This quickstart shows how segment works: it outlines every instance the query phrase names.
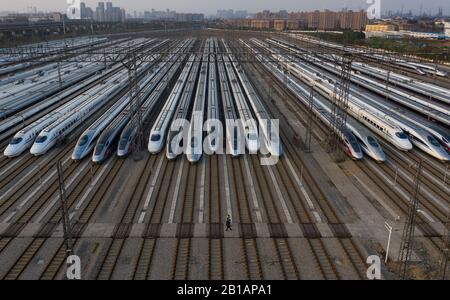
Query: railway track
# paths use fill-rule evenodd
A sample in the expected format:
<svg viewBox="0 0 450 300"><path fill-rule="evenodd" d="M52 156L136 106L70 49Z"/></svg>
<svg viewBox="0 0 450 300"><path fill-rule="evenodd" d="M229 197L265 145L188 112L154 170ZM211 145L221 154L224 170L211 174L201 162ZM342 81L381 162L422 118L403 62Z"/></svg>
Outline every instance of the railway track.
<svg viewBox="0 0 450 300"><path fill-rule="evenodd" d="M380 178L377 179L376 172L364 167L367 162L357 163L361 170L367 174L371 174L371 178L374 177L376 181L376 184L380 186L380 188L386 191L389 191L388 195L390 196L391 201L405 213L406 213L406 202L409 200L402 201L398 198L403 198L399 195L395 194L392 188L392 183L384 184L380 184ZM418 223L419 227L424 234L429 237L430 242L436 249L440 250L441 244L440 238L437 237L438 234L436 232L426 221L423 217L419 216L420 220ZM294 100L291 104L292 111L299 117L299 121L303 119L302 116L307 112L305 108L299 105ZM324 126L318 122L314 119L315 126L322 132L319 134L313 130L313 135L319 140L324 140L324 137L326 137ZM266 77L272 77L264 71L266 70L262 71L267 75ZM291 100L292 95L290 95ZM302 113L301 115L300 110Z"/></svg>
<svg viewBox="0 0 450 300"><path fill-rule="evenodd" d="M290 160L296 169L301 171L303 181L301 185L305 187L312 196L313 200L319 207L322 214L325 218L327 223L339 225L343 223L338 218L336 213L323 193L311 174L310 174L303 161L304 158L299 150L292 146L289 142L284 142L285 156L294 156ZM359 278L365 278L365 272L362 272L365 260L354 242L347 243L349 233L344 228L336 232L344 238L337 238L342 248L351 262L354 270ZM300 206L297 201L292 201L297 217L301 223L311 223L312 217L306 211L303 194ZM286 173L289 168L287 161L282 158L277 165L281 175ZM289 137L285 132L281 123L281 139L284 141L290 141ZM277 83L272 86L279 94L286 95ZM292 99L292 95L288 95L291 103L291 107L299 108L297 103ZM328 271L322 270L324 278L333 278ZM302 115L295 109L290 110L296 113L301 121L305 112L304 110ZM288 180L287 176L283 176L283 182L292 182L292 175ZM276 115L270 105L266 105L271 112L272 116ZM323 268L320 261L321 257L316 256L319 267ZM293 185L299 195L298 187L298 183ZM326 251L323 247L321 251L326 257ZM314 246L317 247L324 246L319 243ZM260 74L268 74L262 70ZM264 95L264 92L259 93ZM265 94L271 94L266 92Z"/></svg>
<svg viewBox="0 0 450 300"><path fill-rule="evenodd" d="M105 195L113 183L114 179L121 169L125 161L125 160L114 158L114 163L107 173L101 177L104 179L102 184L95 189L92 196L82 211L80 212L76 222L72 225L73 249L77 249L78 243L87 225L92 218L100 203L105 199ZM61 243L58 249L52 258L46 266L40 277L41 280L51 280L56 278L61 271L66 255L65 243Z"/></svg>

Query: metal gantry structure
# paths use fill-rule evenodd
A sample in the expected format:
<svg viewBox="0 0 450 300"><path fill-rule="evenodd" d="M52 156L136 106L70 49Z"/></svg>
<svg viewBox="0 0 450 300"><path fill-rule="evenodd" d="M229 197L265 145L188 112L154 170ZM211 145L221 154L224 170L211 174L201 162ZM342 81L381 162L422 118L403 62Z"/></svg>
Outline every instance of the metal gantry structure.
<svg viewBox="0 0 450 300"><path fill-rule="evenodd" d="M63 166L61 161L58 161L56 165L57 169L59 184L59 190L61 206L62 222L63 228L64 240L66 247L66 255L69 256L71 255L73 250L72 233L72 228L68 211L68 207L66 194L64 172Z"/></svg>
<svg viewBox="0 0 450 300"><path fill-rule="evenodd" d="M138 88L138 76L137 71L139 64L137 60L137 55L131 52L125 60L121 62L126 66L128 72L129 86L129 96L131 100L132 105L132 109L130 110L131 118L133 123L137 128L137 133L136 138L134 142L135 144L133 148L133 156L135 160L141 160L141 150L143 146L143 124L141 107L140 92Z"/></svg>
<svg viewBox="0 0 450 300"><path fill-rule="evenodd" d="M417 212L419 205L419 198L422 168L423 161L421 159L417 165L417 166L411 198L409 203L408 212L406 218L402 235L398 257L398 268L397 279L405 279L407 274L408 269L408 265L410 260L413 248L414 236L416 221Z"/></svg>
<svg viewBox="0 0 450 300"><path fill-rule="evenodd" d="M313 113L314 103L314 86L315 85L311 84L308 106L308 110L307 123L305 138L305 152L309 153L311 150L312 128L313 120L314 111Z"/></svg>
<svg viewBox="0 0 450 300"><path fill-rule="evenodd" d="M352 64L352 56L345 53L342 57L341 63L340 82L335 82L332 103L332 110L330 123L332 128L329 132L327 140L328 142L328 152L334 155L336 160L339 161L343 159L343 151L340 150L343 148L338 146L342 138L346 127L348 114L347 111L348 107L349 95L350 79Z"/></svg>

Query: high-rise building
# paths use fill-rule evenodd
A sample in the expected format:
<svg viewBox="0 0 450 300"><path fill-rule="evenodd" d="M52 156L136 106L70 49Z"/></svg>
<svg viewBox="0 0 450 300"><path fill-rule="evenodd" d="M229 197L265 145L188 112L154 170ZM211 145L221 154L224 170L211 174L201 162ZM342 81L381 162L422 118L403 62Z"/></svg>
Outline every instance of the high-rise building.
<svg viewBox="0 0 450 300"><path fill-rule="evenodd" d="M105 21L108 22L112 22L114 18L114 11L113 7L112 2L107 2L106 4L105 17Z"/></svg>
<svg viewBox="0 0 450 300"><path fill-rule="evenodd" d="M86 17L86 4L83 2L81 2L80 5L80 17L81 19L85 19Z"/></svg>
<svg viewBox="0 0 450 300"><path fill-rule="evenodd" d="M318 29L323 30L332 30L337 28L337 23L338 19L336 17L336 13L328 10L324 10L326 11L321 11L319 14L319 22Z"/></svg>
<svg viewBox="0 0 450 300"><path fill-rule="evenodd" d="M320 13L317 9L316 11L308 13L308 28L311 29L318 29L319 25L320 15Z"/></svg>
<svg viewBox="0 0 450 300"><path fill-rule="evenodd" d="M106 21L105 16L105 7L104 2L99 2L97 7L96 10L96 15L95 20L99 22L104 22Z"/></svg>
<svg viewBox="0 0 450 300"><path fill-rule="evenodd" d="M356 30L364 30L364 29L368 22L367 12L363 10L361 10L357 12L353 12L352 19L352 25L351 29Z"/></svg>

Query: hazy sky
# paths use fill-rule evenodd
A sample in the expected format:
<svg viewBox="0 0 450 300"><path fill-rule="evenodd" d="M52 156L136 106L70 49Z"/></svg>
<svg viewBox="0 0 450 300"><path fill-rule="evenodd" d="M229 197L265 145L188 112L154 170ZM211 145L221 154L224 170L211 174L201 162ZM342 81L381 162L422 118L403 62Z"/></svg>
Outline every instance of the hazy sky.
<svg viewBox="0 0 450 300"><path fill-rule="evenodd" d="M334 10L346 7L355 9L368 7L365 0L167 0L163 1L159 0L112 0L113 4L119 6L123 7L130 11L136 10L140 11L153 9L162 10L167 8L182 12L201 12L209 14L215 13L217 9L244 9L250 12L256 12L264 9L275 10L285 9L289 11L296 10L302 10L323 9L328 8ZM389 10L399 10L403 7L404 12L411 10L416 13L422 11L428 13L430 12L435 13L439 7L443 7L444 13L450 14L450 0L382 0L382 11ZM9 10L18 11L26 11L27 7L34 6L39 10L48 11L54 10L59 11L65 10L67 0L0 0L0 11L5 11ZM94 7L99 0L84 0L89 6Z"/></svg>

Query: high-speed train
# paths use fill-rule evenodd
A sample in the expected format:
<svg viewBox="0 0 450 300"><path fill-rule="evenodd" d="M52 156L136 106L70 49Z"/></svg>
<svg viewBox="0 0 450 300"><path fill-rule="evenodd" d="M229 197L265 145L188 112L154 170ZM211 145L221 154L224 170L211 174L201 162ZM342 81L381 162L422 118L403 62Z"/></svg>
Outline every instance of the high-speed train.
<svg viewBox="0 0 450 300"><path fill-rule="evenodd" d="M279 139L279 133L274 132L274 128L272 126L271 119L259 96L256 92L248 77L239 64L233 59L233 65L239 78L241 82L245 93L260 125L261 134L264 136L260 137L260 143L262 139L264 139L266 148L271 155L277 156L281 156L283 152L282 142ZM241 43L244 42L240 39Z"/></svg>
<svg viewBox="0 0 450 300"><path fill-rule="evenodd" d="M395 86L391 85L387 85L376 80L367 75L363 75L359 72L352 72L350 79L352 82L384 97L386 97L426 116L429 116L443 124L450 125L450 113L447 105L439 102L433 102L402 90ZM319 68L323 69L336 75L336 76L340 76L341 70L340 66L327 61L325 54L323 60L318 59L314 56L306 54L301 54L301 58L305 59L309 59L309 62L313 63L316 67L309 65L304 67L318 73L322 73ZM428 93L425 95L434 97L448 104L450 100L447 95L442 89L425 85L425 87L434 91L433 94ZM268 39L267 41L272 44L285 50L289 50L300 55L301 51L288 47L288 43L277 40ZM412 83L408 83L408 89L414 89ZM277 53L272 49L270 49L272 53ZM353 67L358 69L357 64ZM419 86L424 86L424 83Z"/></svg>
<svg viewBox="0 0 450 300"><path fill-rule="evenodd" d="M414 145L425 152L438 159L447 162L450 158L446 150L448 145L445 135L442 130L438 131L425 127L420 124L410 124L415 122L409 122L402 116L392 116L387 114L376 106L384 106L379 103L375 103L373 99L364 94L357 92L352 88L350 90L348 108L351 114L353 114L357 119L375 132L379 134L392 143L398 148L402 150L407 150ZM297 63L290 63L303 72L297 73L304 78L315 78L315 85L332 98L334 91L330 84L335 82L331 79L323 80L328 78L323 75L319 76L312 71L308 71L308 66ZM386 123L391 123L390 127L397 127L407 134L400 132L391 132L390 128L385 126ZM436 132L434 137L430 131Z"/></svg>
<svg viewBox="0 0 450 300"><path fill-rule="evenodd" d="M207 137L206 138L205 143L208 148L209 153L213 154L217 152L221 144L219 140L218 141L219 130L217 122L219 121L219 99L217 82L216 61L216 51L219 51L218 47L218 42L215 37L210 44L209 53L209 57L210 61L209 66L208 92L207 103L207 115L206 117L207 121L206 128L205 128ZM204 103L200 106L203 107Z"/></svg>
<svg viewBox="0 0 450 300"><path fill-rule="evenodd" d="M379 115L382 115L384 119L393 123L400 128L406 133L413 145L425 152L438 159L444 161L449 161L450 157L447 151L448 147L448 133L444 129L440 129L438 126L424 122L426 124L420 124L420 122L416 122L408 113L399 115L397 113L392 114L393 110L379 102L375 102L371 99L364 96L365 95L360 95L360 97L354 100L357 105L363 106L367 106L367 108ZM391 112L391 114L384 113L386 111Z"/></svg>
<svg viewBox="0 0 450 300"><path fill-rule="evenodd" d="M252 113L246 102L245 97L240 86L229 57L230 56L224 55L224 59L225 67L228 77L230 81L232 91L235 101L237 112L242 123L243 133L244 133L246 146L250 154L256 154L259 150L260 147L259 140L257 124L253 118ZM230 53L225 45L226 52Z"/></svg>
<svg viewBox="0 0 450 300"><path fill-rule="evenodd" d="M94 149L95 145L95 140L101 133L122 110L130 103L131 99L129 94L122 97L112 106L96 121L87 129L83 133L80 137L73 151L72 156L72 160L80 160L87 156ZM139 83L137 88L138 92L144 94L148 91L143 89L153 78L158 70L152 70L148 72L148 75L144 81ZM157 60L158 56L155 56L151 61ZM142 94L141 97L145 97Z"/></svg>
<svg viewBox="0 0 450 300"><path fill-rule="evenodd" d="M171 63L164 67L164 73L161 73L162 79L150 96L144 103L141 108L142 119L145 120L153 113L153 110L156 105L162 98L162 96L170 85L185 59L186 55L184 52L189 51L195 42L195 39L186 39L180 46L175 49L174 54L170 55L166 61ZM119 157L123 157L129 154L133 149L138 132L137 127L132 120L126 125L121 134L117 149L117 154Z"/></svg>
<svg viewBox="0 0 450 300"><path fill-rule="evenodd" d="M349 95L349 99L347 108L350 114L356 119L362 123L367 127L391 143L399 149L404 151L408 151L412 149L412 145L408 138L400 127L386 119L382 116L365 107L360 105L359 103L355 103L353 95ZM324 80L320 77L304 68L301 64L294 62L284 62L284 65L295 75L309 84L313 84L316 90L329 99L334 99L334 85L331 85L329 81ZM280 61L284 61L284 58L277 57Z"/></svg>
<svg viewBox="0 0 450 300"><path fill-rule="evenodd" d="M185 135L188 129L183 127L183 122L188 119L191 110L190 109L199 71L200 70L199 86L197 89L197 94L201 83L206 75L207 70L204 62L203 61L200 68L200 57L197 56L193 65L179 101L179 103L170 126L167 138L166 156L170 161L183 153L189 143L189 135L185 141Z"/></svg>
<svg viewBox="0 0 450 300"><path fill-rule="evenodd" d="M106 160L109 156L115 152L117 148L117 143L119 139L121 133L123 129L128 123L131 118L131 106L121 112L108 126L101 134L97 140L94 149L92 157L92 161L95 163L101 163Z"/></svg>
<svg viewBox="0 0 450 300"><path fill-rule="evenodd" d="M4 155L10 157L16 157L31 147L36 138L42 130L49 126L60 118L68 114L78 107L79 107L89 99L93 97L103 89L104 89L104 85L98 85L84 92L74 99L52 112L44 116L25 127L15 134L7 147L4 151Z"/></svg>
<svg viewBox="0 0 450 300"><path fill-rule="evenodd" d="M205 105L206 93L208 82L208 65L209 59L208 54L210 47L211 40L207 39L205 44L197 87L194 99L193 109L189 129L188 127L186 146L185 150L186 156L189 162L197 162L201 158L203 151L203 121Z"/></svg>
<svg viewBox="0 0 450 300"><path fill-rule="evenodd" d="M362 159L363 155L363 150L371 157L378 161L385 161L385 156L376 139L369 134L359 126L352 127L347 124L347 129L342 132L342 136L340 136L341 144L345 151L352 159L357 160ZM263 63L264 66L281 81L286 84L287 88L292 91L295 95L302 96L297 98L306 105L310 105L307 102L309 92L302 86L290 75L285 74L278 68L281 68L261 55L244 41L240 41L256 53L256 58ZM326 124L331 127L331 111L328 106L319 101L317 97L313 97L313 112ZM352 131L354 130L360 140L364 142L364 147L361 147L357 140L356 136Z"/></svg>
<svg viewBox="0 0 450 300"><path fill-rule="evenodd" d="M397 73L363 63L353 62L352 66L355 70L375 78L385 81L389 78L389 83L390 82L396 86L399 86L405 89L410 90L423 96L432 98L448 104L450 104L450 90L446 88L419 80L414 79L410 77Z"/></svg>
<svg viewBox="0 0 450 300"><path fill-rule="evenodd" d="M172 118L176 108L186 82L190 72L195 60L195 55L191 54L183 70L169 96L150 133L148 145L148 149L150 153L155 154L159 153L164 146L164 142L168 129L169 124Z"/></svg>
<svg viewBox="0 0 450 300"><path fill-rule="evenodd" d="M61 84L57 78L53 78L46 81L37 83L33 86L27 85L24 91L19 91L17 90L7 96L3 97L0 101L0 118L5 118L14 114L24 108L39 102L53 94L62 90L72 85L74 85L87 78L103 70L104 66L100 62L78 70L68 71L70 73L63 74Z"/></svg>
<svg viewBox="0 0 450 300"><path fill-rule="evenodd" d="M226 73L222 55L217 55L217 62L221 95L225 122L226 122L224 129L226 137L226 148L227 154L230 154L234 157L236 157L243 153L245 145L245 141L240 137L241 130L234 126L234 127L229 123L237 123L237 116L235 108L233 101L232 95Z"/></svg>
<svg viewBox="0 0 450 300"><path fill-rule="evenodd" d="M58 92L75 85L88 78L97 74L113 64L112 62L107 62L106 64L98 62L88 62L67 65L61 71L61 83L60 80L59 72L54 71L50 76L45 76L44 80L25 85L23 88L19 88L15 87L14 92L12 92L6 96L0 98L0 119L7 117L15 113L24 108L41 102L46 98ZM144 44L138 43L123 44L122 46L126 45L132 49L136 47L149 44L150 42L154 43L154 40L150 40ZM76 58L82 61L84 60L82 56ZM122 45L120 44L115 46L118 47Z"/></svg>
<svg viewBox="0 0 450 300"><path fill-rule="evenodd" d="M127 82L123 77L124 74L118 73L122 77L121 81L117 76L110 86L96 94L94 98L84 103L73 111L64 116L63 116L40 132L29 152L35 156L44 154L59 141L65 137L78 126L87 118L94 113L121 91L126 86Z"/></svg>
<svg viewBox="0 0 450 300"><path fill-rule="evenodd" d="M401 66L418 74L423 75L427 74L430 75L435 75L441 77L446 77L447 73L444 71L432 67L428 65L418 63L410 62L400 62L402 63L397 63Z"/></svg>
<svg viewBox="0 0 450 300"><path fill-rule="evenodd" d="M437 69L425 64L411 62L401 59L396 58L391 56L387 56L378 54L364 54L362 51L362 54L369 57L369 59L376 59L391 64L395 64L406 70L420 75L424 75L428 74L432 75L436 74L438 76L443 77L447 77L447 72ZM307 41L313 43L320 44L329 47L342 49L349 52L357 53L361 53L361 49L349 47L344 47L341 45L314 39L295 34L288 34L288 36L297 39Z"/></svg>

